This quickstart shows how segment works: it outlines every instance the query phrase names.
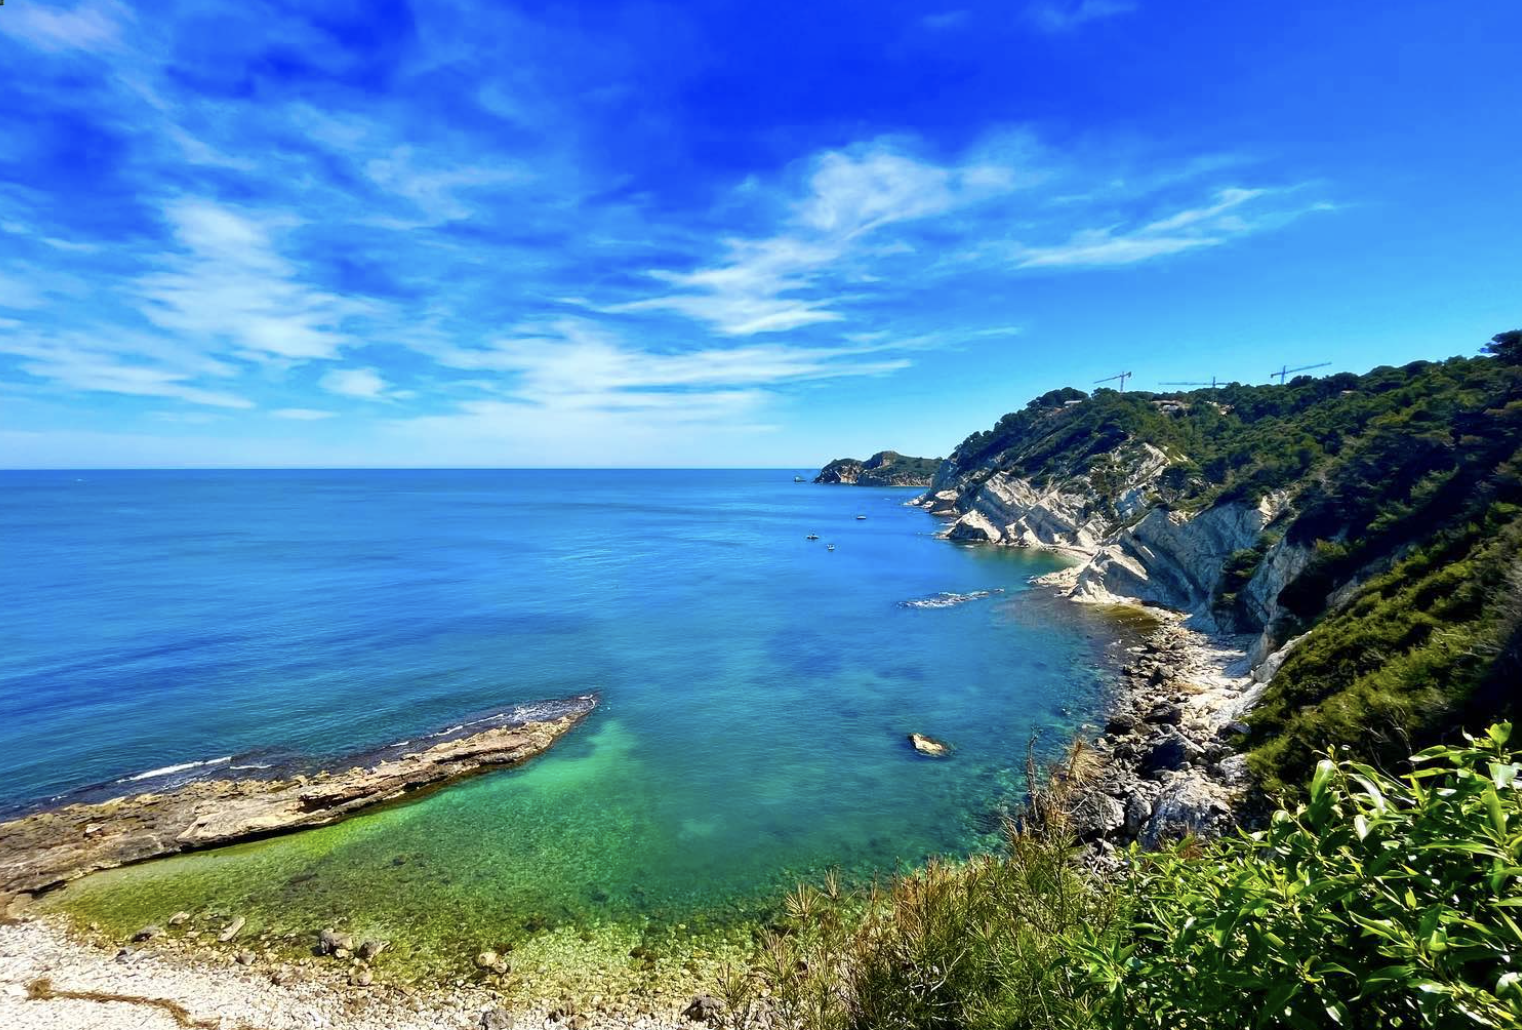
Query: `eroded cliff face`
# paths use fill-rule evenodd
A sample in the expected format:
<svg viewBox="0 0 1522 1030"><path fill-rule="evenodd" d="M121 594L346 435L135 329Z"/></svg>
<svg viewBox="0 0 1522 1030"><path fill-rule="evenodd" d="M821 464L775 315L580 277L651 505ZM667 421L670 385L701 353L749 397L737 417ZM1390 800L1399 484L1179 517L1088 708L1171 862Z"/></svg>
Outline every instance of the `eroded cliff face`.
<svg viewBox="0 0 1522 1030"><path fill-rule="evenodd" d="M1138 523L1119 530L1097 548L1079 571L1070 593L1076 598L1101 602L1134 601L1162 606L1190 614L1202 629L1229 629L1213 610L1227 561L1234 553L1255 547L1280 512L1269 499L1255 506L1232 501L1192 515L1151 507ZM1270 600L1263 607L1270 617L1259 621L1268 623L1277 612ZM1266 596L1267 585L1260 590Z"/></svg>
<svg viewBox="0 0 1522 1030"><path fill-rule="evenodd" d="M960 475L945 463L930 492L919 501L935 514L957 516L947 535L954 539L1022 546L1036 546L1092 552L1127 519L1145 506L1154 481L1170 463L1167 454L1145 443L1128 446L1116 459L1118 475L1117 498L1108 505L1089 476L1073 476L1042 485L999 471L978 470Z"/></svg>
<svg viewBox="0 0 1522 1030"><path fill-rule="evenodd" d="M1187 613L1191 626L1207 631L1266 631L1280 614L1278 595L1306 566L1312 552L1266 535L1274 524L1294 518L1290 496L1281 492L1254 504L1229 500L1192 513L1169 508L1163 474L1180 460L1149 444L1129 441L1095 461L1088 472L1039 483L994 467L958 468L954 458L945 462L930 489L916 503L951 522L943 533L952 540L1064 550L1083 559L1079 565L1048 578L1076 600L1104 603L1139 603ZM1264 554L1232 607L1220 606L1225 571L1234 555L1258 547ZM1277 642L1266 637L1257 648L1265 656Z"/></svg>

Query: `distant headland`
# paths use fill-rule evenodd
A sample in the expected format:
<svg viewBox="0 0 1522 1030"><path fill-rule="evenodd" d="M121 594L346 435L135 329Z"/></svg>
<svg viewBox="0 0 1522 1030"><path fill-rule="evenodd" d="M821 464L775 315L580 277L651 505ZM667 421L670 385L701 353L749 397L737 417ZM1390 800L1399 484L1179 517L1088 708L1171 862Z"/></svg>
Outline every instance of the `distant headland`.
<svg viewBox="0 0 1522 1030"><path fill-rule="evenodd" d="M827 464L814 479L814 483L874 486L928 487L942 461L938 458L909 457L892 450L883 450L864 461L852 458L839 458Z"/></svg>

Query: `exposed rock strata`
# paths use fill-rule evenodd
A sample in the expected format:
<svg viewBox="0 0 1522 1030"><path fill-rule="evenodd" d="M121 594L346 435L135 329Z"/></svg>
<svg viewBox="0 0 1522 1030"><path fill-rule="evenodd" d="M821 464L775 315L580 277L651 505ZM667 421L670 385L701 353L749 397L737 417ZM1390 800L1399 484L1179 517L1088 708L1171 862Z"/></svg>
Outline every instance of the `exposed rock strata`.
<svg viewBox="0 0 1522 1030"><path fill-rule="evenodd" d="M1000 469L997 458L971 468L960 468L956 454L945 462L928 491L915 503L949 522L943 534L953 540L1056 550L1077 556L1079 564L1043 579L1077 601L1150 605L1184 613L1193 627L1209 632L1235 632L1240 622L1264 635L1255 646L1259 658L1281 644L1271 636L1280 613L1279 593L1306 568L1313 551L1269 532L1295 515L1288 495L1273 494L1254 504L1226 500L1194 513L1170 508L1163 476L1177 458L1150 444L1131 440L1096 460L1088 472L1036 481ZM1234 611L1219 609L1226 567L1235 554L1257 548L1263 556L1240 591Z"/></svg>
<svg viewBox="0 0 1522 1030"><path fill-rule="evenodd" d="M163 794L146 793L95 804L76 804L0 824L0 896L36 893L90 873L171 854L332 823L362 809L491 768L519 764L543 752L593 710L596 699L589 695L557 705L553 717L510 722L406 752L390 754L354 768L286 779L197 781Z"/></svg>

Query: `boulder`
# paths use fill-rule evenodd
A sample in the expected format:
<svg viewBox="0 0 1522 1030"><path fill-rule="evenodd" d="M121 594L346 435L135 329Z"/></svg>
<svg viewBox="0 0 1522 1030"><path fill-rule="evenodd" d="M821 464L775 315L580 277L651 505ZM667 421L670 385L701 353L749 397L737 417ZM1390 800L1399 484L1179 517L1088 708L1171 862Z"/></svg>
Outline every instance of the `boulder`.
<svg viewBox="0 0 1522 1030"><path fill-rule="evenodd" d="M1201 753L1201 749L1186 737L1175 729L1169 729L1141 755L1140 768L1144 775L1152 776L1165 771L1177 771L1197 758Z"/></svg>
<svg viewBox="0 0 1522 1030"><path fill-rule="evenodd" d="M1215 768L1218 779L1225 785L1229 787L1245 787L1251 782L1251 776L1247 763L1246 756L1241 754L1230 754L1219 761Z"/></svg>
<svg viewBox="0 0 1522 1030"><path fill-rule="evenodd" d="M488 950L477 955L475 961L478 968L500 975L506 974L509 970L508 964L497 952Z"/></svg>
<svg viewBox="0 0 1522 1030"><path fill-rule="evenodd" d="M241 930L245 924L245 918L240 916L235 918L228 924L224 928L218 935L217 940L221 943L227 943L233 940Z"/></svg>
<svg viewBox="0 0 1522 1030"><path fill-rule="evenodd" d="M361 959L368 961L374 958L387 948L387 943L371 939L367 939L361 943L355 953Z"/></svg>
<svg viewBox="0 0 1522 1030"><path fill-rule="evenodd" d="M1135 715L1123 712L1117 712L1109 717L1105 726L1105 733L1112 736L1122 736L1130 733L1135 730L1139 722Z"/></svg>
<svg viewBox="0 0 1522 1030"><path fill-rule="evenodd" d="M1127 799L1124 812L1124 829L1126 836L1134 838L1139 834L1151 816L1153 808L1151 800L1139 793L1132 793Z"/></svg>
<svg viewBox="0 0 1522 1030"><path fill-rule="evenodd" d="M724 1007L720 1001L707 994L698 994L691 999L689 1003L682 1011L682 1017L692 1021L706 1023L712 1025L719 1019L722 1014Z"/></svg>
<svg viewBox="0 0 1522 1030"><path fill-rule="evenodd" d="M340 934L330 929L324 929L318 936L317 953L323 955L334 955L341 951L352 951L354 947L353 937L348 934Z"/></svg>
<svg viewBox="0 0 1522 1030"><path fill-rule="evenodd" d="M1125 822L1125 809L1121 802L1107 794L1097 791L1089 791L1082 796L1072 808L1071 815L1073 829L1080 841L1091 842L1103 839L1121 828Z"/></svg>
<svg viewBox="0 0 1522 1030"><path fill-rule="evenodd" d="M1153 806L1153 812L1138 838L1144 847L1151 849L1168 840L1191 836L1208 838L1218 836L1231 822L1230 792L1197 774L1176 776L1166 785Z"/></svg>
<svg viewBox="0 0 1522 1030"><path fill-rule="evenodd" d="M515 1020L512 1014L505 1008L499 1006L482 1011L477 1025L479 1030L513 1030Z"/></svg>
<svg viewBox="0 0 1522 1030"><path fill-rule="evenodd" d="M917 752L934 757L944 757L949 751L949 747L943 742L919 733L909 733L908 739Z"/></svg>
<svg viewBox="0 0 1522 1030"><path fill-rule="evenodd" d="M1156 724L1171 725L1177 726L1182 720L1183 710L1181 706L1168 702L1163 702L1152 707L1145 716L1145 722Z"/></svg>

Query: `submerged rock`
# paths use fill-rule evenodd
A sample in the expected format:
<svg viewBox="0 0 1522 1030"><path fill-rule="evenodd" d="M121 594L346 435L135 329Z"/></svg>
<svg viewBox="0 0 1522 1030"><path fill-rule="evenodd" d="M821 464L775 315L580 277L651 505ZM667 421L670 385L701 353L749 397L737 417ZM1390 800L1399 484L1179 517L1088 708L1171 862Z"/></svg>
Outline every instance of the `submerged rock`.
<svg viewBox="0 0 1522 1030"><path fill-rule="evenodd" d="M943 742L919 733L909 733L908 739L916 751L932 757L943 757L949 753L949 746Z"/></svg>
<svg viewBox="0 0 1522 1030"><path fill-rule="evenodd" d="M132 935L131 942L138 943L148 941L160 935L162 932L161 928L156 925L150 925L144 927Z"/></svg>
<svg viewBox="0 0 1522 1030"><path fill-rule="evenodd" d="M488 950L477 955L475 961L478 968L500 975L505 975L509 970L509 965L497 952Z"/></svg>
<svg viewBox="0 0 1522 1030"><path fill-rule="evenodd" d="M179 911L170 916L167 922L170 927L178 927L183 925L191 919L190 913L185 911Z"/></svg>
<svg viewBox="0 0 1522 1030"><path fill-rule="evenodd" d="M359 958L367 961L372 959L379 955L387 947L387 943L371 939L367 939L360 944L356 952Z"/></svg>
<svg viewBox="0 0 1522 1030"><path fill-rule="evenodd" d="M335 955L340 952L348 952L353 950L354 946L353 936L346 934L340 934L330 929L325 929L319 933L317 949L319 955Z"/></svg>
<svg viewBox="0 0 1522 1030"><path fill-rule="evenodd" d="M218 935L217 940L221 943L227 943L233 940L243 928L245 924L245 918L240 916L233 919Z"/></svg>

